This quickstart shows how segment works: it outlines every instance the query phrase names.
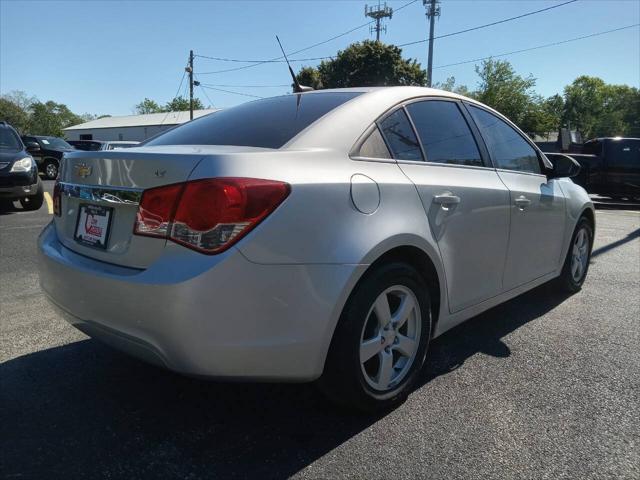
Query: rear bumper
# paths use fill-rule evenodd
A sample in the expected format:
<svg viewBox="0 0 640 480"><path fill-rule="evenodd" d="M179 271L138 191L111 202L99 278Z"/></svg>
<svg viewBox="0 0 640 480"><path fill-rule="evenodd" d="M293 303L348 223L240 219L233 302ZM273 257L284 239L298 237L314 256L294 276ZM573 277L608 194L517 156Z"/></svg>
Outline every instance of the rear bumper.
<svg viewBox="0 0 640 480"><path fill-rule="evenodd" d="M352 281L366 266L346 265L261 265L250 262L235 248L216 256L204 256L175 245L168 245L165 254L146 270L125 268L90 259L74 253L59 242L54 228L49 224L39 237L40 283L47 296L69 322L89 335L142 359L182 373L199 376L267 380L305 381L317 378L321 373L333 330Z"/></svg>

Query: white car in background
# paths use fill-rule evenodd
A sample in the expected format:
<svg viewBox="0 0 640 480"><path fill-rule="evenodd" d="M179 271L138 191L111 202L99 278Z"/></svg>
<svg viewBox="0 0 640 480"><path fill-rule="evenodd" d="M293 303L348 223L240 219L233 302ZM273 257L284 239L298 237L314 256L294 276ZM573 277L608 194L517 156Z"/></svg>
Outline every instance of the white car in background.
<svg viewBox="0 0 640 480"><path fill-rule="evenodd" d="M389 87L328 90L263 99L233 107L174 128L136 148L107 152L74 152L67 154L54 193L55 216L39 237L41 286L70 323L89 335L146 360L189 375L266 381L318 381L323 391L336 402L366 410L393 406L409 393L424 362L430 341L463 321L552 279L569 291L579 291L587 273L595 226L593 206L585 191L568 179L580 169L571 159L552 164L526 135L499 113L471 99L447 92L417 87Z"/></svg>

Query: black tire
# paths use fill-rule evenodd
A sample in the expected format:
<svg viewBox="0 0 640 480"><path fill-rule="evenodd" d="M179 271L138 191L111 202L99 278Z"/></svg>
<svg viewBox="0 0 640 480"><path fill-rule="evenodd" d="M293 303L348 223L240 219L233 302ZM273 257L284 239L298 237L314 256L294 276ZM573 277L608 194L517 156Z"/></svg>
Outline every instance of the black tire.
<svg viewBox="0 0 640 480"><path fill-rule="evenodd" d="M24 210L29 211L35 211L40 209L44 201L44 191L43 186L40 180L38 180L38 187L37 191L35 195L22 198L19 200L21 205Z"/></svg>
<svg viewBox="0 0 640 480"><path fill-rule="evenodd" d="M592 251L594 234L593 233L593 227L589 219L583 216L579 220L573 233L561 275L558 277L557 282L560 288L567 292L572 293L578 292L582 287L587 275ZM574 248L578 235L583 230L586 232L588 245L586 255L586 263L578 279L574 277L572 270L572 262L574 255Z"/></svg>
<svg viewBox="0 0 640 480"><path fill-rule="evenodd" d="M56 159L48 159L44 161L43 169L43 173L45 178L49 180L54 180L58 177L59 163Z"/></svg>
<svg viewBox="0 0 640 480"><path fill-rule="evenodd" d="M343 311L333 336L326 361L323 374L318 383L321 390L330 400L341 406L367 412L372 412L393 407L404 401L411 390L423 365L431 336L431 308L427 284L416 269L405 263L394 262L377 267L366 275L353 291ZM419 321L420 328L419 333L415 332L416 346L411 362L405 361L406 369L399 372L392 370L402 376L397 383L390 382L391 388L385 391L380 391L373 388L365 377L365 361L361 366L360 355L362 337L371 321L373 304L387 289L399 287L412 293L419 307L414 312L410 320L416 329ZM394 344L383 348L370 359L376 362L382 362L382 350L388 353L390 348L395 349L400 348ZM394 356L398 350L392 350L391 355L391 364L397 363ZM391 299L387 303L392 314ZM378 375L381 375L382 363L380 363ZM387 330L377 332L382 336Z"/></svg>

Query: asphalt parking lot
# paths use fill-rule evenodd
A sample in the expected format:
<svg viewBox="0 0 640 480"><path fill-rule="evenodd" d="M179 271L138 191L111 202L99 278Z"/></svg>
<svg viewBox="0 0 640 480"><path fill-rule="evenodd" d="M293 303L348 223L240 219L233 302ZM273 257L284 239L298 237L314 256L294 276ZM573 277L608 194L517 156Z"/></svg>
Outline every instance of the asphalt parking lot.
<svg viewBox="0 0 640 480"><path fill-rule="evenodd" d="M377 417L357 416L334 410L310 385L264 385L212 383L186 378L140 363L85 337L55 315L38 287L35 237L51 217L46 204L37 212L22 212L19 207L0 210L0 478L281 478L289 476L310 478L640 478L640 211L599 210L593 260L584 289L573 297L559 294L547 284L477 317L439 338L434 344L420 386L398 410Z"/></svg>

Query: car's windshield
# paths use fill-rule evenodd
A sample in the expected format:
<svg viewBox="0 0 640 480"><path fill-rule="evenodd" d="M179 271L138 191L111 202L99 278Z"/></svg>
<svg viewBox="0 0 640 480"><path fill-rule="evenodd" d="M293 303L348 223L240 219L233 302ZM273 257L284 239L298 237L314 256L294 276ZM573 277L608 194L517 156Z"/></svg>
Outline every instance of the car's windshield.
<svg viewBox="0 0 640 480"><path fill-rule="evenodd" d="M322 93L299 94L275 97L250 102L205 116L175 128L148 141L145 145L228 145L273 148L280 148L309 125L332 110L360 94L360 92L326 92Z"/></svg>
<svg viewBox="0 0 640 480"><path fill-rule="evenodd" d="M9 128L0 128L0 150L5 151L17 151L22 149L22 145L18 137L14 131Z"/></svg>
<svg viewBox="0 0 640 480"><path fill-rule="evenodd" d="M74 148L64 140L60 138L56 137L39 137L38 140L47 148L71 149Z"/></svg>

